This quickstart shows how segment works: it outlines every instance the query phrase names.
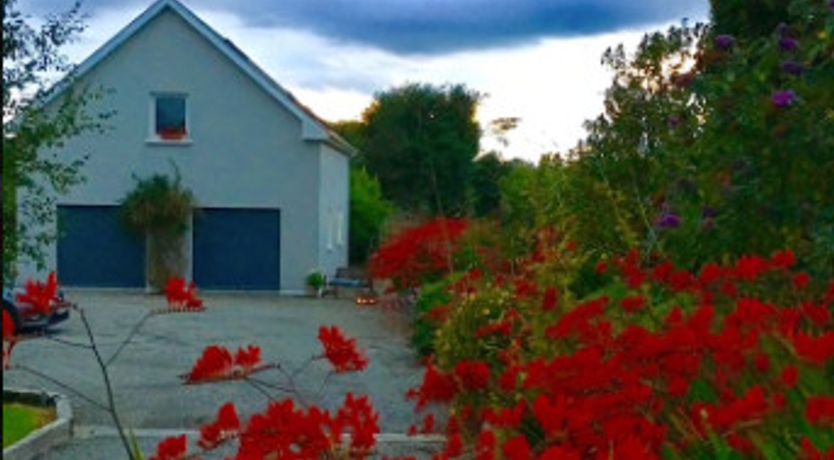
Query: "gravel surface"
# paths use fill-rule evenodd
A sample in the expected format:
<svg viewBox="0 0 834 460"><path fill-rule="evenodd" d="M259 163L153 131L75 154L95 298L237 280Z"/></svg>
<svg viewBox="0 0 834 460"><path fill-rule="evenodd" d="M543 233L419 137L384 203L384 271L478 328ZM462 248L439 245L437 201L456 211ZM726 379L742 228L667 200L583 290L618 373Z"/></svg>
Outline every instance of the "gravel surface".
<svg viewBox="0 0 834 460"><path fill-rule="evenodd" d="M380 413L383 433L404 433L415 420L412 407L404 398L406 391L418 383L423 373L408 343L408 321L404 314L374 307L361 308L346 300L294 298L252 294L204 294L207 311L199 314L171 314L152 317L111 367L118 408L125 424L136 429L195 429L214 418L217 410L223 403L232 401L244 418L266 407L266 397L244 382L184 386L177 376L188 371L207 345L216 344L234 347L256 344L262 348L264 361L278 361L288 368L296 368L321 350L317 337L319 325L339 325L348 335L356 337L370 360L370 367L365 373L333 376L317 398L315 394L330 368L324 360L315 362L298 378L297 385L309 401L317 400L321 406L332 408L339 405L347 392L369 395ZM129 330L149 309L162 307L165 302L163 297L140 294L68 291L68 298L85 309L105 356L109 356ZM11 361L41 370L100 400L104 401L104 389L92 353L42 338L19 343ZM18 370L3 372L3 386L42 388L69 394L78 426L111 425L108 414L54 385ZM83 326L76 313L70 319L57 327L53 336L61 340L87 342ZM278 372L270 371L259 376L277 383L282 378ZM60 458L81 458L71 454Z"/></svg>

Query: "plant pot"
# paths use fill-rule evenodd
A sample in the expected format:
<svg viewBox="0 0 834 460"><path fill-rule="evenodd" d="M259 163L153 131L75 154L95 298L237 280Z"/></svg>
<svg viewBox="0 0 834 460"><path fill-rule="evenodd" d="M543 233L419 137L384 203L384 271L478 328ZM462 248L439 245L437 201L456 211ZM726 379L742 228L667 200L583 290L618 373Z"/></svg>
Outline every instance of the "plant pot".
<svg viewBox="0 0 834 460"><path fill-rule="evenodd" d="M180 140L185 138L186 134L184 131L163 131L159 133L160 138L164 140Z"/></svg>

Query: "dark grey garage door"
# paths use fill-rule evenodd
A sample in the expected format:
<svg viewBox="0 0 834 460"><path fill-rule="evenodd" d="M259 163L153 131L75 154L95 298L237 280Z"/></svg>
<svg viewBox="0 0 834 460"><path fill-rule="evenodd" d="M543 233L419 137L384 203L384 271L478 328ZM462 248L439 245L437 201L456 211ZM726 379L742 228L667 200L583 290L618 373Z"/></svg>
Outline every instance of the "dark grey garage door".
<svg viewBox="0 0 834 460"><path fill-rule="evenodd" d="M145 244L142 238L129 234L120 223L119 206L58 206L58 213L57 272L62 284L69 286L90 287L145 287Z"/></svg>
<svg viewBox="0 0 834 460"><path fill-rule="evenodd" d="M280 212L276 209L236 209L204 208L195 216L193 240L193 273L195 281L200 288L215 289L277 290L280 286Z"/></svg>

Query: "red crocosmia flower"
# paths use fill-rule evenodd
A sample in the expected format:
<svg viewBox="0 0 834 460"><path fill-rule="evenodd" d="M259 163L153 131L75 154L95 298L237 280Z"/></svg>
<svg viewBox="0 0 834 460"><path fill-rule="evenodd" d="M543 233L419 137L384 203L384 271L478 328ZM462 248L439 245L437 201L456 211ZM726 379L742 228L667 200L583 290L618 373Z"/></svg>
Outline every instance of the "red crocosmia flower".
<svg viewBox="0 0 834 460"><path fill-rule="evenodd" d="M450 375L443 373L437 369L430 360L427 365L422 384L418 387L410 390L407 394L408 399L415 400L417 409L420 410L430 403L443 403L451 401L457 392L457 388L453 379Z"/></svg>
<svg viewBox="0 0 834 460"><path fill-rule="evenodd" d="M189 284L182 278L175 277L168 280L165 290L166 297L168 304L168 311L200 311L204 310L203 301L198 297L196 285L193 282Z"/></svg>
<svg viewBox="0 0 834 460"><path fill-rule="evenodd" d="M477 330L475 334L476 338L482 338L497 335L508 337L512 334L512 324L507 321L503 321L496 324L491 324L483 326Z"/></svg>
<svg viewBox="0 0 834 460"><path fill-rule="evenodd" d="M599 261L601 262L598 262L595 268L596 273L600 275L604 275L608 271L609 267L607 262L603 261Z"/></svg>
<svg viewBox="0 0 834 460"><path fill-rule="evenodd" d="M579 453L575 451L565 447L556 446L549 448L538 457L538 460L581 460L581 457Z"/></svg>
<svg viewBox="0 0 834 460"><path fill-rule="evenodd" d="M455 367L455 376L458 383L463 390L473 392L481 391L488 387L491 373L488 365L479 361L462 361Z"/></svg>
<svg viewBox="0 0 834 460"><path fill-rule="evenodd" d="M707 286L713 284L722 279L723 275L723 270L718 264L710 263L703 266L700 273L699 280L703 285Z"/></svg>
<svg viewBox="0 0 834 460"><path fill-rule="evenodd" d="M635 313L642 310L646 304L646 300L643 296L637 295L624 298L621 303L623 309L628 313Z"/></svg>
<svg viewBox="0 0 834 460"><path fill-rule="evenodd" d="M10 365L10 360L12 351L16 343L15 332L15 326L13 318L9 312L4 307L2 319L3 335L3 368L8 369Z"/></svg>
<svg viewBox="0 0 834 460"><path fill-rule="evenodd" d="M240 435L240 442L237 458L242 459L286 458L291 459L316 459L332 454L333 446L340 442L338 428L330 413L314 406L308 409L298 408L290 398L285 400L271 403L264 412L253 415Z"/></svg>
<svg viewBox="0 0 834 460"><path fill-rule="evenodd" d="M793 339L793 344L797 354L803 359L817 365L823 366L834 358L834 332L829 332L819 337L813 337L803 332L799 332Z"/></svg>
<svg viewBox="0 0 834 460"><path fill-rule="evenodd" d="M516 429L520 426L526 410L526 402L523 399L512 408L504 408L497 411L490 409L485 413L484 418L493 428L511 428Z"/></svg>
<svg viewBox="0 0 834 460"><path fill-rule="evenodd" d="M791 250L782 250L784 251L779 251L773 254L770 260L771 263L774 268L783 269L787 270L793 267L796 263L796 258L794 252Z"/></svg>
<svg viewBox="0 0 834 460"><path fill-rule="evenodd" d="M506 442L502 448L505 458L516 460L533 460L533 455L532 450L526 438L522 435L513 438Z"/></svg>
<svg viewBox="0 0 834 460"><path fill-rule="evenodd" d="M235 356L235 365L240 367L244 373L250 373L262 364L261 357L261 348L250 344L246 349L240 348Z"/></svg>
<svg viewBox="0 0 834 460"><path fill-rule="evenodd" d="M464 451L464 446L463 439L460 433L454 433L448 437L447 444L444 453L445 457L440 458L451 458L458 457L462 455Z"/></svg>
<svg viewBox="0 0 834 460"><path fill-rule="evenodd" d="M476 455L475 460L495 460L496 456L496 450L498 442L498 439L496 435L493 431L483 431L479 435L475 450Z"/></svg>
<svg viewBox="0 0 834 460"><path fill-rule="evenodd" d="M434 414L429 414L424 417L422 426L421 431L423 434L427 434L432 433L436 430L436 420Z"/></svg>
<svg viewBox="0 0 834 460"><path fill-rule="evenodd" d="M203 450L211 450L216 448L225 442L238 436L241 429L241 423L235 407L233 403L227 403L220 408L216 421L201 427L200 431L201 435L198 444Z"/></svg>
<svg viewBox="0 0 834 460"><path fill-rule="evenodd" d="M187 378L187 383L197 383L210 381L223 380L231 377L234 367L234 360L232 355L229 350L221 346L213 345L206 348L200 358L192 369Z"/></svg>
<svg viewBox="0 0 834 460"><path fill-rule="evenodd" d="M25 285L25 289L24 293L18 294L16 298L18 302L31 305L35 314L40 314L46 316L51 315L58 299L58 282L56 274L52 272L45 283L33 280L28 280Z"/></svg>
<svg viewBox="0 0 834 460"><path fill-rule="evenodd" d="M331 428L333 438L338 440L342 433L351 433L350 452L352 458L363 457L370 454L376 444L376 435L380 432L379 421L379 416L367 396L355 397L352 393L348 393L342 407L333 420Z"/></svg>
<svg viewBox="0 0 834 460"><path fill-rule="evenodd" d="M361 371L367 368L368 364L368 360L360 351L357 346L356 339L352 338L347 338L339 328L335 326L327 327L322 326L319 330L318 338L324 348L324 356L334 367L337 373L343 373Z"/></svg>
<svg viewBox="0 0 834 460"><path fill-rule="evenodd" d="M808 422L813 425L819 425L834 428L834 396L818 396L808 398L806 408L805 415Z"/></svg>
<svg viewBox="0 0 834 460"><path fill-rule="evenodd" d="M557 306L558 298L558 293L556 289L551 287L546 290L543 298L542 307L543 311L550 311L554 310Z"/></svg>
<svg viewBox="0 0 834 460"><path fill-rule="evenodd" d="M770 369L771 366L770 359L766 354L760 353L755 356L754 361L755 366L758 371L762 373L767 373Z"/></svg>
<svg viewBox="0 0 834 460"><path fill-rule="evenodd" d="M799 372L796 366L789 366L782 370L780 377L781 382L788 388L791 389L797 385L799 376Z"/></svg>
<svg viewBox="0 0 834 460"><path fill-rule="evenodd" d="M826 453L820 452L809 438L803 437L801 441L802 453L801 460L834 460L834 448L829 449Z"/></svg>
<svg viewBox="0 0 834 460"><path fill-rule="evenodd" d="M767 271L770 267L768 261L758 256L741 256L737 262L735 268L735 273L738 278L742 280L751 282L756 280L761 275Z"/></svg>
<svg viewBox="0 0 834 460"><path fill-rule="evenodd" d="M213 345L206 348L202 355L185 379L187 384L194 384L225 380L242 379L256 372L266 369L266 366L261 366L261 348L251 345L245 349L240 348L234 356L227 348L221 346Z"/></svg>
<svg viewBox="0 0 834 460"><path fill-rule="evenodd" d="M188 454L188 440L186 435L180 435L182 436L169 437L160 442L157 447L157 453L149 460L185 460Z"/></svg>
<svg viewBox="0 0 834 460"><path fill-rule="evenodd" d="M823 328L827 327L830 325L832 318L832 310L827 307L813 304L813 303L802 304L801 310L803 314L813 322L815 326Z"/></svg>
<svg viewBox="0 0 834 460"><path fill-rule="evenodd" d="M792 279L793 286L797 289L802 290L808 287L811 281L811 277L806 273L797 273Z"/></svg>

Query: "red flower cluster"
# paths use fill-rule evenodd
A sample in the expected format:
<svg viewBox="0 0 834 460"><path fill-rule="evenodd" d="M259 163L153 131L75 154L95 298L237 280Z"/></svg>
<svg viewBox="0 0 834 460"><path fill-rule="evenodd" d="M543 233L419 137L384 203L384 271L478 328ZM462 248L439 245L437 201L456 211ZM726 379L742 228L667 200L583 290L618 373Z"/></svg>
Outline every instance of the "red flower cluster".
<svg viewBox="0 0 834 460"><path fill-rule="evenodd" d="M199 447L205 450L211 450L216 448L228 440L236 438L240 434L241 428L241 423L235 407L233 403L227 403L221 407L218 413L217 420L209 424L202 426L200 432L201 436L198 442Z"/></svg>
<svg viewBox="0 0 834 460"><path fill-rule="evenodd" d="M204 310L203 301L198 296L197 289L194 282L187 284L184 279L175 277L168 280L165 290L165 293L168 304L168 311L200 311Z"/></svg>
<svg viewBox="0 0 834 460"><path fill-rule="evenodd" d="M348 339L339 328L335 326L328 327L320 326L318 338L324 349L324 356L334 367L337 373L343 373L361 371L366 369L368 365L368 360L357 347L356 339L352 338Z"/></svg>
<svg viewBox="0 0 834 460"><path fill-rule="evenodd" d="M458 251L458 242L469 226L469 222L465 220L449 219L437 219L421 226L406 230L381 246L370 259L369 270L373 278L392 279L397 288L406 288L419 286L426 281L444 275L450 271L449 258Z"/></svg>
<svg viewBox="0 0 834 460"><path fill-rule="evenodd" d="M45 283L33 280L28 280L25 285L25 289L24 293L18 294L16 299L19 303L31 305L35 314L40 314L46 316L51 315L58 300L58 282L56 274L52 272Z"/></svg>
<svg viewBox="0 0 834 460"><path fill-rule="evenodd" d="M778 421L802 418L814 429L829 430L834 426L834 380L826 376L834 362L834 286L820 299L812 299L807 284L797 291L794 253L785 250L770 257L745 256L733 265L706 264L698 276L664 261L645 268L636 252L615 260L613 271L597 270L613 287L597 298L570 300L555 309L554 288L535 286L536 277L524 272L522 282L532 285L520 291L511 274L503 283L513 299L506 308L516 314L506 340L484 342L477 357L469 347L465 358L453 353L446 370L429 363L422 384L408 393L419 411L429 403L451 402L470 411L460 425L479 428L469 436L451 435L443 458L453 458L464 452L463 439L472 439L476 459L511 459L662 458L665 452L688 453L698 445L711 446L718 441L743 455L758 457L760 440L780 435ZM472 303L472 291L496 289L489 279L480 285L470 282L468 296L451 301L446 326L472 330L472 317L484 308ZM499 329L491 323L474 329L477 336L488 336ZM815 387L816 396L805 399L805 390ZM765 299L755 297L756 292L772 296ZM815 383L805 389L802 378ZM494 375L498 385L489 385Z"/></svg>
<svg viewBox="0 0 834 460"><path fill-rule="evenodd" d="M185 434L180 436L169 437L160 442L157 447L156 455L152 456L150 460L185 460L188 455L188 440Z"/></svg>
<svg viewBox="0 0 834 460"><path fill-rule="evenodd" d="M342 434L350 434L349 451L351 458L362 459L368 456L376 444L376 436L379 432L378 416L367 397L355 397L348 393L342 408L334 415L315 406L307 410L296 407L293 401L289 399L271 404L264 413L254 415L240 436L238 459L284 458L295 459L312 459L323 458L342 447Z"/></svg>
<svg viewBox="0 0 834 460"><path fill-rule="evenodd" d="M195 384L227 380L242 379L268 367L262 365L260 348L252 345L246 348L240 348L234 356L227 348L215 344L206 348L200 358L189 373L184 376L185 382L189 384Z"/></svg>
<svg viewBox="0 0 834 460"><path fill-rule="evenodd" d="M3 335L3 368L7 370L10 365L10 360L12 351L16 343L15 330L15 326L14 321L10 313L4 308L3 311L2 321Z"/></svg>

